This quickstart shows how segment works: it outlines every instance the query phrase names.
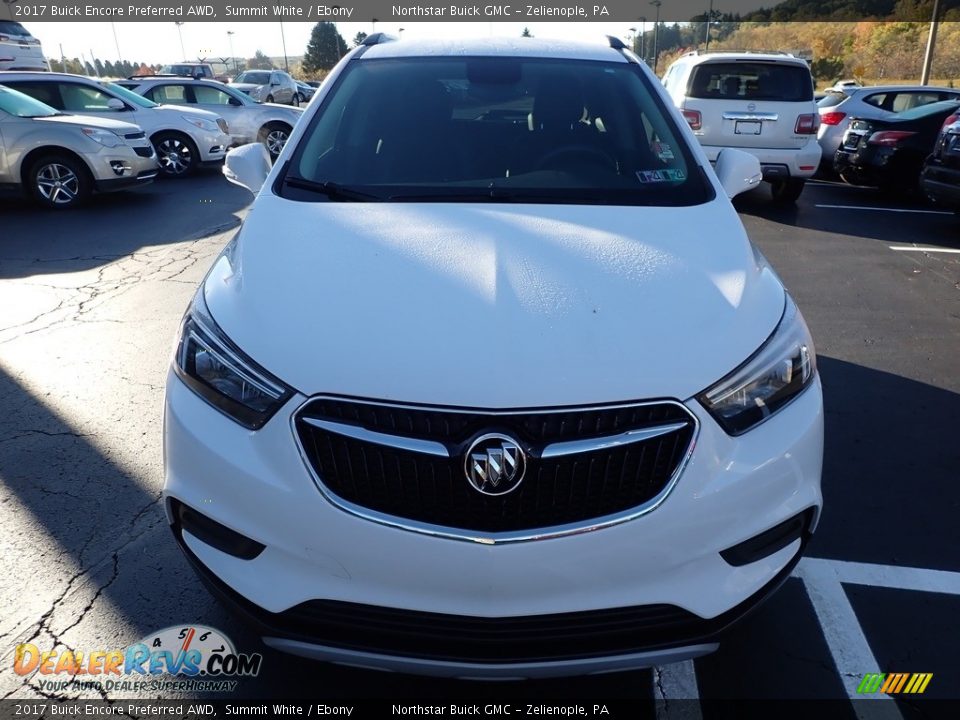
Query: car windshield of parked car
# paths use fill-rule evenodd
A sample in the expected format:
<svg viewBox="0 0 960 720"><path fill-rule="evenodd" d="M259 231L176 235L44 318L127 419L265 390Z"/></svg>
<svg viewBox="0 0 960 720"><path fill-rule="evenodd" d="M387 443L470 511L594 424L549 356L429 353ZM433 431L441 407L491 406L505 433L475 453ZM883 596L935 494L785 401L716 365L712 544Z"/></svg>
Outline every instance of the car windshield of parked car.
<svg viewBox="0 0 960 720"><path fill-rule="evenodd" d="M960 108L960 103L956 100L946 100L915 107L898 113L894 116L899 120L913 120L928 117L940 113L948 112L955 109Z"/></svg>
<svg viewBox="0 0 960 720"><path fill-rule="evenodd" d="M0 85L0 110L13 116L23 118L49 117L61 114L56 109L37 100L27 95Z"/></svg>
<svg viewBox="0 0 960 720"><path fill-rule="evenodd" d="M153 108L158 107L158 104L124 87L115 83L104 83L104 86L113 91L114 93L128 102L143 108Z"/></svg>
<svg viewBox="0 0 960 720"><path fill-rule="evenodd" d="M688 96L700 99L723 99L768 100L797 102L813 100L813 86L809 68L791 63L759 62L714 62L704 63L695 67L689 82Z"/></svg>
<svg viewBox="0 0 960 720"><path fill-rule="evenodd" d="M263 71L247 71L240 74L234 81L234 83L245 83L259 85L265 85L270 83L270 73Z"/></svg>
<svg viewBox="0 0 960 720"><path fill-rule="evenodd" d="M672 116L638 66L630 63L522 58L396 59L359 60L349 65L312 120L296 150L281 190L286 198L309 200L313 194L339 200L440 201L690 205L710 200L713 192L681 136Z"/></svg>

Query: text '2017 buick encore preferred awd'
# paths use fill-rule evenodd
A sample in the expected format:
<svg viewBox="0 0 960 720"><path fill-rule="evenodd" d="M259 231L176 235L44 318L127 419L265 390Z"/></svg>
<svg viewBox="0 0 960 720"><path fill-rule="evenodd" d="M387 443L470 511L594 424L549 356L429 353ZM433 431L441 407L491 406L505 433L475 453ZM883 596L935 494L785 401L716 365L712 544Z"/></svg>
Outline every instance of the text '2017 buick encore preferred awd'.
<svg viewBox="0 0 960 720"><path fill-rule="evenodd" d="M655 76L617 40L595 45L535 40L393 41L376 34L342 60L323 85L272 168L261 145L239 147L228 156L225 174L258 194L242 228L216 260L185 316L167 387L165 416L166 508L177 541L208 586L256 627L271 647L332 662L456 677L537 677L635 668L710 653L720 632L774 590L787 577L819 519L823 433L822 398L811 335L781 281L749 239L729 199L760 182L756 157L724 149L713 168Z"/></svg>

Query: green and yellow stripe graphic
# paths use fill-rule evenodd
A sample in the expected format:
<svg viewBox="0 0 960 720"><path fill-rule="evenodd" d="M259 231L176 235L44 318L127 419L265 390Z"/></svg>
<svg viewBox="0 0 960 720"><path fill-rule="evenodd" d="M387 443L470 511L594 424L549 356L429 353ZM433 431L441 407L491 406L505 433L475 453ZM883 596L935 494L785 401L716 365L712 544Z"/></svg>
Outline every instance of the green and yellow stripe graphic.
<svg viewBox="0 0 960 720"><path fill-rule="evenodd" d="M863 678L857 689L857 694L869 694L879 692L890 694L920 694L924 692L933 676L933 673L867 673Z"/></svg>

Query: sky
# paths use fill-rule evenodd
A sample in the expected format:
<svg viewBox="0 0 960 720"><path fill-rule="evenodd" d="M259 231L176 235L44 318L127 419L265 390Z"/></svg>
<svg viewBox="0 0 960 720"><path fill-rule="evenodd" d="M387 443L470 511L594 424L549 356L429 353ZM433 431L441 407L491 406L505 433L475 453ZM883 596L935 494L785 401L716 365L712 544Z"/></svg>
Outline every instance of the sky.
<svg viewBox="0 0 960 720"><path fill-rule="evenodd" d="M183 52L175 22L125 22L112 23L106 22L23 22L24 26L41 41L47 58L59 58L62 54L68 58L94 55L103 61L123 59L153 64L221 57L252 57L258 49L272 57L282 57L284 37L288 56L293 57L303 55L314 23L283 22L283 37L279 22L187 22L182 26ZM583 23L561 22L550 23L422 22L377 22L376 30L395 35L404 27L403 37L519 36L526 26L536 37L605 41L605 35L614 35L626 40L630 37L629 27L638 27L640 23ZM371 22L343 22L336 25L349 46L357 32L372 33ZM232 30L233 53L227 32ZM651 30L654 23L648 22L646 27Z"/></svg>

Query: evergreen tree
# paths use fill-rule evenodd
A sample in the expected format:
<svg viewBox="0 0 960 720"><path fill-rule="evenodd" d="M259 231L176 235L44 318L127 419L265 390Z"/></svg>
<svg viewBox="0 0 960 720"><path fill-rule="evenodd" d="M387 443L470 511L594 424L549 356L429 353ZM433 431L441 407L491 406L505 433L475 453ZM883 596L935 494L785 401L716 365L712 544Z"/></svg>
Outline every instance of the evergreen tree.
<svg viewBox="0 0 960 720"><path fill-rule="evenodd" d="M368 34L360 30L354 37L353 42L354 47L360 46L368 36Z"/></svg>
<svg viewBox="0 0 960 720"><path fill-rule="evenodd" d="M313 28L303 61L302 67L305 73L313 73L332 69L348 50L346 43L337 30L335 24L330 22L318 22Z"/></svg>
<svg viewBox="0 0 960 720"><path fill-rule="evenodd" d="M249 59L246 64L247 68L252 69L272 70L274 66L270 58L264 54L259 48L255 53L254 57Z"/></svg>
<svg viewBox="0 0 960 720"><path fill-rule="evenodd" d="M524 28L521 34L521 37L531 38L533 36L528 27L524 27Z"/></svg>

